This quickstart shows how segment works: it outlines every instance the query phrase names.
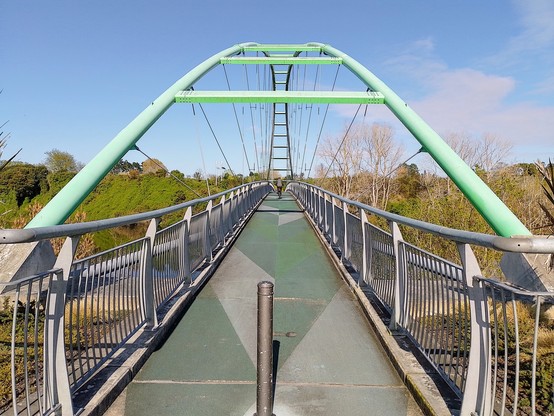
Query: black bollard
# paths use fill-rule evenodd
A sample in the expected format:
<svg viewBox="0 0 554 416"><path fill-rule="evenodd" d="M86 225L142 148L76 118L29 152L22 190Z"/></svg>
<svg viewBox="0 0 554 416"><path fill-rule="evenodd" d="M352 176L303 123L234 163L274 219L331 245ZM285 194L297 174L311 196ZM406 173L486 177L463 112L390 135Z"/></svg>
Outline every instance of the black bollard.
<svg viewBox="0 0 554 416"><path fill-rule="evenodd" d="M255 416L272 416L273 412L273 299L274 287L273 283L266 281L258 283L258 319L257 342L257 393L256 412Z"/></svg>

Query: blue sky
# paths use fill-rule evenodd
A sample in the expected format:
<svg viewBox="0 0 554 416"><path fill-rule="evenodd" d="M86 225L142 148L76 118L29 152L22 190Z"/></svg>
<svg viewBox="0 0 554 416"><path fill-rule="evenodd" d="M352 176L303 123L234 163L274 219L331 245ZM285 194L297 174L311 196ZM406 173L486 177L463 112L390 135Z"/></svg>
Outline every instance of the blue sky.
<svg viewBox="0 0 554 416"><path fill-rule="evenodd" d="M330 44L355 58L385 82L439 133L464 132L475 137L492 134L510 142L513 147L509 162L554 158L554 2L550 0L477 1L411 0L374 1L370 0L332 2L287 0L276 2L246 0L224 1L167 1L119 0L46 1L6 0L0 4L0 90L0 123L10 120L3 130L11 133L5 156L23 147L19 160L37 163L45 159L45 152L55 148L71 153L80 161L86 163L155 98L180 77L208 57L234 44L251 41L262 43L303 43L314 41ZM169 168L191 173L200 168L213 173L221 158L203 122L191 117L189 108L174 106L138 144L142 150L165 163ZM245 171L235 130L218 126L217 134L224 144L236 171ZM369 119L390 122L409 156L418 145L386 110L372 110ZM334 108L335 126L345 125L352 117L352 108ZM141 161L143 157L137 152L130 152L125 159ZM331 125L326 135L340 134L340 128ZM218 119L218 109L210 109L210 120ZM352 83L345 76L344 85Z"/></svg>

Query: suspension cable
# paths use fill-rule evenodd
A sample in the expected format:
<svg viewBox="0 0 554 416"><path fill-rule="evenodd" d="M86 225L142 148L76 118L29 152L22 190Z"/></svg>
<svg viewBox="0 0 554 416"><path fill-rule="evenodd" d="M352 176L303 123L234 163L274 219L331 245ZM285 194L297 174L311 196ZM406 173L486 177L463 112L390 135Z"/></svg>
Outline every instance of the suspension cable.
<svg viewBox="0 0 554 416"><path fill-rule="evenodd" d="M313 104L310 108L307 126L303 153L302 156L301 170L304 165L306 149L308 140L309 133L311 122L313 108ZM315 77L314 82L313 91L317 90L316 89L318 79L319 75L320 65L318 65L317 68Z"/></svg>
<svg viewBox="0 0 554 416"><path fill-rule="evenodd" d="M225 154L215 133L210 122L209 121L205 111L204 111L203 107L199 102L199 107L201 110L203 114L209 128L214 138L227 165L227 166L231 172L231 173L234 177L235 175Z"/></svg>
<svg viewBox="0 0 554 416"><path fill-rule="evenodd" d="M205 179L208 192L208 195L211 196L210 185L209 186L208 173L206 167L203 150L201 143L200 132L196 115L196 112L194 108L194 104L191 105L191 106L194 118L194 121L196 133L196 137L200 151L201 158L202 162L202 168L205 174Z"/></svg>
<svg viewBox="0 0 554 416"><path fill-rule="evenodd" d="M254 123L254 117L252 108L252 104L249 105L250 109L250 113L252 129L255 156L256 160L256 165L259 166L258 152L257 147L256 139L256 135ZM246 78L247 90L250 91L249 79L248 74L247 65L245 64L244 66Z"/></svg>
<svg viewBox="0 0 554 416"><path fill-rule="evenodd" d="M309 178L313 165L318 148L321 139L322 133L325 123L330 105L331 104L327 104L324 114L321 126L314 151L308 172L307 178ZM341 65L338 65L337 68L332 86L332 91L334 91L339 71Z"/></svg>
<svg viewBox="0 0 554 416"><path fill-rule="evenodd" d="M237 113L235 103L232 103L232 105L234 113L237 126L242 144L244 155L245 156L249 172L251 171L248 157L241 128L240 129L240 124ZM229 92L231 90L230 84L229 80L225 65L222 65L224 70L226 80Z"/></svg>
<svg viewBox="0 0 554 416"><path fill-rule="evenodd" d="M167 173L173 178L192 192L197 196L202 199L202 196L198 194L198 193L179 178L175 175L170 172L167 168L148 155L144 152L135 144L134 149L138 151L142 154L148 159L161 169Z"/></svg>
<svg viewBox="0 0 554 416"><path fill-rule="evenodd" d="M358 107L356 112L350 123L340 144L328 168L323 178L321 179L326 179L327 176L334 162L335 162L339 152L347 137L349 132L353 125L360 109L362 105L361 103Z"/></svg>

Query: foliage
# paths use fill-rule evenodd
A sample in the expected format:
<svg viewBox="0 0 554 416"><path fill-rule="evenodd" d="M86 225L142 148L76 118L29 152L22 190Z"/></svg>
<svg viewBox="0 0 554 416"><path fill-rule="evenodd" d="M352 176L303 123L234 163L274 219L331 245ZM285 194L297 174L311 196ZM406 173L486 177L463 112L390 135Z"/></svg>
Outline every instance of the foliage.
<svg viewBox="0 0 554 416"><path fill-rule="evenodd" d="M61 151L57 149L50 150L52 151L45 152L46 158L44 164L50 172L56 173L57 172L71 172L76 173L82 168L82 164L81 164L75 160L74 156L67 152Z"/></svg>
<svg viewBox="0 0 554 416"><path fill-rule="evenodd" d="M26 199L30 200L41 193L48 190L48 185L46 178L48 172L44 166L38 166L27 164L15 164L7 167L0 172L0 193L5 197L10 191L14 192L14 196L18 207L20 207Z"/></svg>
<svg viewBox="0 0 554 416"><path fill-rule="evenodd" d="M132 162L132 163L126 160L122 159L114 166L111 171L112 174L128 173L131 171L135 171L142 172L142 165L137 162Z"/></svg>

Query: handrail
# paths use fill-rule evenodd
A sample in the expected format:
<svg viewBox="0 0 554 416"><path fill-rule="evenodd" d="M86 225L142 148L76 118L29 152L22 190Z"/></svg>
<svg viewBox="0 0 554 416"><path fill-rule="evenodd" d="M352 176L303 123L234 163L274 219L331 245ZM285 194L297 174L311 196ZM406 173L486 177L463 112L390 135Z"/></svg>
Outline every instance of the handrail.
<svg viewBox="0 0 554 416"><path fill-rule="evenodd" d="M301 182L294 181L294 183L311 187L341 201L373 214L394 222L421 230L450 240L459 243L476 245L500 251L523 253L549 254L554 253L554 238L533 236L529 237L525 236L507 237L455 229L426 222L406 217L379 209L348 199L317 186Z"/></svg>
<svg viewBox="0 0 554 416"><path fill-rule="evenodd" d="M77 224L65 224L41 227L21 229L0 229L0 244L7 244L24 243L59 237L74 236L104 230L110 228L127 225L156 218L206 202L219 198L230 193L253 185L257 186L268 183L267 181L257 181L235 187L231 189L206 197L186 202L169 207L138 214L133 214L120 217L93 221Z"/></svg>

